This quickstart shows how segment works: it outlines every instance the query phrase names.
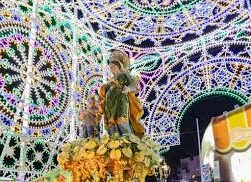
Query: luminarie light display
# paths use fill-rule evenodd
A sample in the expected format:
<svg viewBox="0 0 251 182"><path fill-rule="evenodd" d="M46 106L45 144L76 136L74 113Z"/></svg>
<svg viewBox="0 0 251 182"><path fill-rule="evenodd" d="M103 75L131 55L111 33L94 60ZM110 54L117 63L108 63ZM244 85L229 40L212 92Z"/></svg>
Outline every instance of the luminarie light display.
<svg viewBox="0 0 251 182"><path fill-rule="evenodd" d="M168 150L170 146L179 145L179 126L185 111L195 100L215 94L225 94L236 98L243 104L250 101L250 65L251 48L250 37L251 32L250 13L250 2L237 0L223 1L218 0L142 1L131 0L117 1L104 1L24 0L0 1L0 109L1 134L0 143L3 149L0 154L1 170L4 176L15 177L24 175L26 180L29 181L56 166L56 157L63 143L75 137L77 121L76 117L83 100L85 101L109 76L107 65L107 57L109 50L116 48L122 49L129 54L132 60L131 67L132 72L140 74L141 78L139 95L145 111L142 121L148 135L162 145L162 151ZM31 172L22 173L26 169ZM39 161L39 166L34 162Z"/></svg>

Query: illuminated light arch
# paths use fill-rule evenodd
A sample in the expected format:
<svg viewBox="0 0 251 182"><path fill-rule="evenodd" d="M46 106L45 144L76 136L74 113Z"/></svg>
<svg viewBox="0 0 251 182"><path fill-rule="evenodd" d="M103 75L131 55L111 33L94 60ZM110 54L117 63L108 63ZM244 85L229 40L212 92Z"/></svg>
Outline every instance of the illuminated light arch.
<svg viewBox="0 0 251 182"><path fill-rule="evenodd" d="M182 60L179 62L183 64L183 69L166 85L161 86L157 89L162 90L156 95L156 99L150 108L151 113L149 114L148 121L148 132L152 137L157 139L164 146L175 145L179 144L179 126L185 106L199 95L205 95L224 92L234 97L238 97L242 103L250 101L251 87L250 83L251 75L248 71L251 67L250 52L250 43L244 42L239 43L243 47L235 56L229 49L224 49L224 46L231 48L233 46L238 43L235 42L227 42L227 43L221 45L223 46L222 50L218 52L218 56L213 58L208 55L210 55L209 51L196 58L199 61L192 64L189 60L189 56L186 61ZM167 77L173 73L164 72L159 79L164 76ZM208 58L208 60L200 59L203 56ZM191 54L190 58L195 58ZM158 83L158 79L157 81L154 83ZM158 93L158 91L154 92Z"/></svg>
<svg viewBox="0 0 251 182"><path fill-rule="evenodd" d="M243 105L249 102L250 100L250 98L249 98L245 95L240 92L226 88L218 88L220 89L215 89L207 90L204 92L197 94L199 95L193 96L193 98L189 101L187 101L184 107L184 108L181 109L182 111L179 116L179 120L177 124L177 127L179 131L180 129L180 125L184 115L191 106L198 101L211 96L225 96L230 97L234 99L239 103Z"/></svg>
<svg viewBox="0 0 251 182"><path fill-rule="evenodd" d="M174 13L178 13L180 12L184 9L188 9L192 7L192 5L196 4L196 3L200 2L200 0L184 1L180 2L175 0L171 2L172 1L164 0L157 2L159 3L149 1L147 2L132 0L125 0L125 4L137 12L142 13L149 15L156 15L160 16L167 15Z"/></svg>

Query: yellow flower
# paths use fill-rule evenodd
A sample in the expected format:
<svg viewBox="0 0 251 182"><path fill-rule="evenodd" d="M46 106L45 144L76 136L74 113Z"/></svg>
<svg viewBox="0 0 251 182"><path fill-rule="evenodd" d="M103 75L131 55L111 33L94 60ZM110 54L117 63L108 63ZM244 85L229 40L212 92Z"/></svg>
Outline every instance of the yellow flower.
<svg viewBox="0 0 251 182"><path fill-rule="evenodd" d="M101 143L106 145L108 143L109 139L109 135L105 135L101 137Z"/></svg>
<svg viewBox="0 0 251 182"><path fill-rule="evenodd" d="M122 152L126 157L131 158L133 153L132 154L132 150L129 148L124 148L123 147Z"/></svg>
<svg viewBox="0 0 251 182"><path fill-rule="evenodd" d="M69 150L71 146L71 144L69 143L67 143L62 146L62 151L66 151L65 152Z"/></svg>
<svg viewBox="0 0 251 182"><path fill-rule="evenodd" d="M80 147L79 153L81 154L85 152L86 150L83 146L81 149Z"/></svg>
<svg viewBox="0 0 251 182"><path fill-rule="evenodd" d="M144 163L148 168L150 165L150 158L149 157L145 157L144 162Z"/></svg>
<svg viewBox="0 0 251 182"><path fill-rule="evenodd" d="M98 155L102 155L106 153L107 149L103 143L97 150L96 152Z"/></svg>
<svg viewBox="0 0 251 182"><path fill-rule="evenodd" d="M141 152L137 152L136 154L135 152L134 160L138 162L143 162L144 160L144 154Z"/></svg>
<svg viewBox="0 0 251 182"><path fill-rule="evenodd" d="M82 159L82 155L76 154L73 156L73 160L76 161L80 161Z"/></svg>
<svg viewBox="0 0 251 182"><path fill-rule="evenodd" d="M88 142L84 144L84 148L90 150L95 148L97 144L96 143L95 141L91 140L89 141Z"/></svg>
<svg viewBox="0 0 251 182"><path fill-rule="evenodd" d="M108 145L109 148L114 149L118 148L120 146L120 142L117 140L113 141L110 141Z"/></svg>
<svg viewBox="0 0 251 182"><path fill-rule="evenodd" d="M82 147L81 146L79 153L78 152L79 158L84 158L86 156L84 156L86 152L86 149Z"/></svg>
<svg viewBox="0 0 251 182"><path fill-rule="evenodd" d="M94 158L95 154L95 152L91 151L85 151L83 154L84 158L85 158L89 159Z"/></svg>
<svg viewBox="0 0 251 182"><path fill-rule="evenodd" d="M59 164L59 166L63 166L64 164L65 163L69 161L69 154L64 152L61 153L57 156L57 160Z"/></svg>
<svg viewBox="0 0 251 182"><path fill-rule="evenodd" d="M78 146L76 146L73 151L75 152L73 153L78 153L80 151L80 147Z"/></svg>
<svg viewBox="0 0 251 182"><path fill-rule="evenodd" d="M121 151L118 149L112 149L112 151L110 153L110 158L113 160L119 160L121 157Z"/></svg>

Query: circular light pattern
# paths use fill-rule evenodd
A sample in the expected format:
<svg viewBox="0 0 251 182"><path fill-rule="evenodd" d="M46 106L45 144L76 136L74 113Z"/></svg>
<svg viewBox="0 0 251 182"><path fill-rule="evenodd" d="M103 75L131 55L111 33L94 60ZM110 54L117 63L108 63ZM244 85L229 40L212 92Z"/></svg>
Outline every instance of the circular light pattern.
<svg viewBox="0 0 251 182"><path fill-rule="evenodd" d="M181 10L189 8L197 2L201 1L199 0L187 0L183 1L175 0L160 0L156 1L152 0L125 0L125 4L129 7L133 9L134 11L147 14L150 15L167 15L173 13L183 11Z"/></svg>
<svg viewBox="0 0 251 182"><path fill-rule="evenodd" d="M170 10L170 12L162 16L158 14L165 10L156 11L155 6L150 4L155 4L156 1L144 1L145 3L141 1L132 1L128 0L124 2L122 1L99 1L94 3L90 0L82 0L81 10L90 16L93 28L99 35L107 37L117 42L121 42L142 47L156 47L175 44L197 38L204 34L211 32L226 25L231 22L224 21L226 16L232 16L231 19L235 18L242 14L246 10L243 5L243 1L233 0L223 2L220 0L213 1L209 0L199 1L174 1L175 5L166 8ZM144 8L151 12L150 15L146 14L141 14Z"/></svg>
<svg viewBox="0 0 251 182"><path fill-rule="evenodd" d="M37 137L42 135L46 136L57 131L64 118L64 114L67 110L70 95L69 82L69 74L63 52L59 49L55 38L50 35L42 34L38 33L35 41L33 45L33 61L32 65L28 65L30 26L24 21L29 21L29 19L22 20L22 18L16 13L6 11L0 22L0 36L1 34L0 53L1 57L0 62L0 83L1 98L0 105L2 109L1 116L1 121L4 125L14 127L17 131L21 131L23 120L27 120L27 118L23 118L27 115L29 128L28 131L29 134ZM25 98L30 102L25 101L24 94L26 91L25 89L28 84L30 88L29 98ZM24 107L28 107L28 112L24 112ZM31 80L31 82L27 82L27 78Z"/></svg>
<svg viewBox="0 0 251 182"><path fill-rule="evenodd" d="M6 138L1 141L2 142L4 142L4 146L2 152L1 151L2 156L1 160L3 161L2 164L5 167L9 169L13 168L19 160L20 150L20 140L16 136L9 133L5 134L7 135L3 135L3 138Z"/></svg>
<svg viewBox="0 0 251 182"><path fill-rule="evenodd" d="M38 141L36 142L28 148L27 149L26 158L28 159L26 160L30 162L31 167L37 171L39 171L43 170L44 164L45 163L47 163L50 155L48 149L48 147L44 142Z"/></svg>

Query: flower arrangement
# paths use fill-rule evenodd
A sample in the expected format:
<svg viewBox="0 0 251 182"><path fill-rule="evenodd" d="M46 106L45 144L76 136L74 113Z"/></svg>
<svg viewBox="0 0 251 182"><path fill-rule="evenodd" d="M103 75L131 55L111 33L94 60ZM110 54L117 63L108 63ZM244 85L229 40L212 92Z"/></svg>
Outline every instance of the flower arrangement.
<svg viewBox="0 0 251 182"><path fill-rule="evenodd" d="M57 158L59 167L65 170L71 171L73 176L74 182L87 181L113 181L117 182L122 181L132 181L136 180L142 182L145 180L146 175L152 173L153 169L159 165L160 157L159 155L160 145L152 141L149 137L145 136L141 139L132 134L121 136L116 134L112 136L104 135L100 139L96 138L79 139L69 143L63 144L62 151Z"/></svg>
<svg viewBox="0 0 251 182"><path fill-rule="evenodd" d="M101 139L93 138L83 139L77 140L73 142L65 144L62 149L62 153L59 154L58 157L59 166L65 169L71 169L76 179L85 179L93 180L94 178L99 180L107 177L106 173L112 171L112 175L115 181L119 181L123 180L124 176L123 171L127 170L126 179L139 178L145 178L148 172L156 166L158 166L160 157L158 155L160 147L157 143L153 142L150 138L146 136L141 139L136 136L132 134L120 137L116 134L112 136L106 135L102 136ZM75 166L82 166L75 163L77 162L83 163L83 160L87 164L86 167L82 165L83 169L80 173L79 171L75 172L69 164L73 163Z"/></svg>

